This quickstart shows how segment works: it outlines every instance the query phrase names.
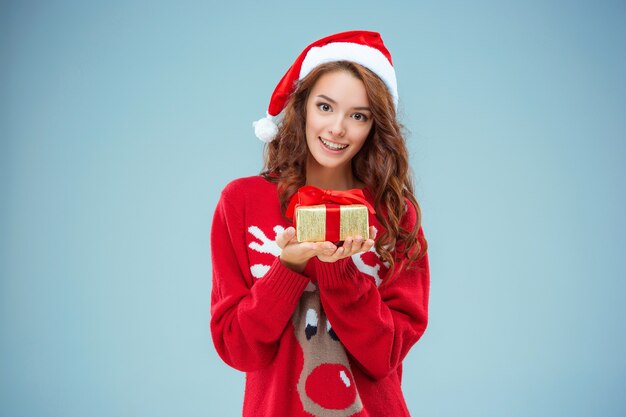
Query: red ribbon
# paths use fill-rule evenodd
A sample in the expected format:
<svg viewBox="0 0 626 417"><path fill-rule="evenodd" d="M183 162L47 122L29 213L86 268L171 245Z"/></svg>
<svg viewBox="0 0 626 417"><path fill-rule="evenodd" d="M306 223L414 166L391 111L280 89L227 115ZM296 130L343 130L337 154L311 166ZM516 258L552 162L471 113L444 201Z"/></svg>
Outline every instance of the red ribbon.
<svg viewBox="0 0 626 417"><path fill-rule="evenodd" d="M311 186L303 186L294 194L286 211L286 217L292 220L296 206L309 206L323 204L337 204L341 205L362 204L366 206L370 214L375 214L375 210L372 206L366 199L362 189L352 189L344 191L326 190Z"/></svg>

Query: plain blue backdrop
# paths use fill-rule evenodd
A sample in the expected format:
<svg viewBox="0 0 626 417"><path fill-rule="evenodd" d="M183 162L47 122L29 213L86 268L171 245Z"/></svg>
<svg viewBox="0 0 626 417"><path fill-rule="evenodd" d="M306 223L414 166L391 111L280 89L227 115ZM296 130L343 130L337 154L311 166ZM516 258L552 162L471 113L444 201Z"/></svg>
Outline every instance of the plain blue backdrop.
<svg viewBox="0 0 626 417"><path fill-rule="evenodd" d="M407 138L430 255L432 286L429 328L405 360L404 391L413 416L626 416L626 334L624 330L626 282L626 186L626 4L622 1L491 1L232 2L97 1L2 1L0 27L0 415L15 417L238 416L241 412L244 375L220 362L209 336L211 274L209 237L212 214L222 187L233 178L259 173L263 146L254 136L251 122L263 116L274 86L305 45L325 35L354 28L380 31L393 56L399 84L400 116L409 133Z"/></svg>

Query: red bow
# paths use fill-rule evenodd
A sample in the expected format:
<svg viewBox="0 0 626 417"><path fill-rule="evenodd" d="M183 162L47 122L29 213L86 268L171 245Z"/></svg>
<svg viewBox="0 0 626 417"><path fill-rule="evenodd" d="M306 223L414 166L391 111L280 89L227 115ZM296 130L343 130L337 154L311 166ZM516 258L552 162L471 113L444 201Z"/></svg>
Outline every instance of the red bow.
<svg viewBox="0 0 626 417"><path fill-rule="evenodd" d="M294 195L291 200L286 212L287 218L292 219L296 206L299 205L307 206L330 203L343 205L356 204L362 204L366 206L371 215L376 213L371 204L367 201L363 192L361 189L352 189L344 191L325 190L312 186L302 186Z"/></svg>

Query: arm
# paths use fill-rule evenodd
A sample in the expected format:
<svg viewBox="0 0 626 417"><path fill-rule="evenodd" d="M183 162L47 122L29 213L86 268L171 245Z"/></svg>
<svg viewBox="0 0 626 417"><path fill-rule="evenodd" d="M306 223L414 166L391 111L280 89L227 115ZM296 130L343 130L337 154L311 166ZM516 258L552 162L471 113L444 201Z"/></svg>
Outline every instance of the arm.
<svg viewBox="0 0 626 417"><path fill-rule="evenodd" d="M390 284L379 289L371 279L357 269L351 257L332 262L315 261L321 301L327 316L334 330L346 349L363 370L374 379L382 379L394 370L403 360L411 347L419 340L427 327L429 286L430 280L428 254L416 262L411 269L402 269ZM421 227L417 234L424 236Z"/></svg>
<svg viewBox="0 0 626 417"><path fill-rule="evenodd" d="M230 203L226 189L222 194L214 215L211 233L212 270L211 317L210 325L213 342L218 353L225 363L240 371L251 371L260 369L268 365L275 355L280 337L289 321L297 303L309 280L305 277L283 266L277 257L265 276L255 282L249 271L245 235L246 229L243 219L243 206Z"/></svg>

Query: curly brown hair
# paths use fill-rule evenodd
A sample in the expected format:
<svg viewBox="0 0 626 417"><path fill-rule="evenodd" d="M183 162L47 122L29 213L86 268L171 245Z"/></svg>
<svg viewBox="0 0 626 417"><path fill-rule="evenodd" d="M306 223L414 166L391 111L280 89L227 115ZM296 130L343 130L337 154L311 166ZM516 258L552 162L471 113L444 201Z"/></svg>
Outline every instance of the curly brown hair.
<svg viewBox="0 0 626 417"><path fill-rule="evenodd" d="M336 71L346 71L363 82L373 117L373 124L365 143L352 160L353 175L371 190L375 201L376 217L386 230L376 239L376 249L381 259L390 264L390 272L387 276L391 278L398 263L410 265L424 256L427 249L427 243L422 234L418 234L421 224L421 211L414 195L413 183L409 168L407 149L402 131L403 127L397 120L395 108L392 97L383 81L367 68L349 61L337 61L319 65L298 83L285 108L283 117L279 124L276 139L265 146L264 165L261 175L268 180L278 184L279 197L283 216L293 194L306 183L306 163L309 152L305 135L306 104L311 90L322 75ZM409 230L404 228L401 221L408 208L405 204L406 200L415 207L416 221Z"/></svg>

